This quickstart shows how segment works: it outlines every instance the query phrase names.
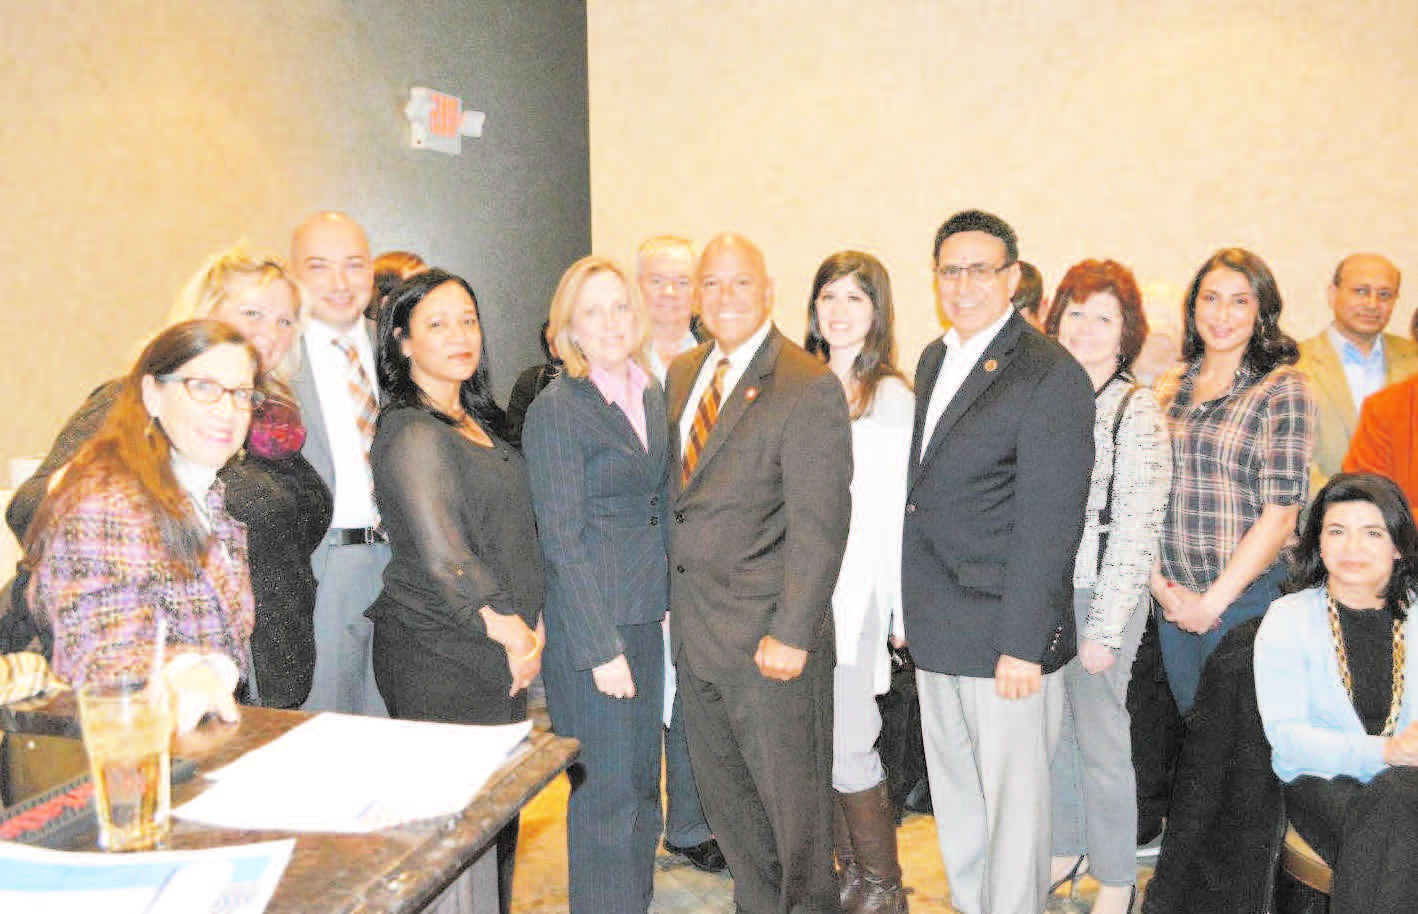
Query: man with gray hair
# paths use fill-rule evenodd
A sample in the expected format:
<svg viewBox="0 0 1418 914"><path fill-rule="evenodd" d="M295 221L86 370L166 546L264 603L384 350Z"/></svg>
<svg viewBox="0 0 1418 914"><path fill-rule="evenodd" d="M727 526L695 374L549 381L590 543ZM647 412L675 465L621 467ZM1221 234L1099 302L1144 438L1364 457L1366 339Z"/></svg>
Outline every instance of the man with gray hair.
<svg viewBox="0 0 1418 914"><path fill-rule="evenodd" d="M650 317L649 365L663 387L670 362L702 341L693 333L693 279L699 258L694 242L676 235L661 235L646 240L637 251L637 280ZM706 872L722 872L727 863L706 822L691 768L681 700L675 686L675 672L670 649L668 614L665 620L665 785L666 801L664 849Z"/></svg>

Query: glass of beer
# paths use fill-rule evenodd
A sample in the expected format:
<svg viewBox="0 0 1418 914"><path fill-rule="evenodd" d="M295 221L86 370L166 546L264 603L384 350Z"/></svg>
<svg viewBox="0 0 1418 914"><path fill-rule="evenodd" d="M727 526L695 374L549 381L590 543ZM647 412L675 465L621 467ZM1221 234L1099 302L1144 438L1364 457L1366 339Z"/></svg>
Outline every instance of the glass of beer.
<svg viewBox="0 0 1418 914"><path fill-rule="evenodd" d="M107 851L132 851L153 849L166 840L170 826L170 712L165 689L160 682L150 682L139 676L84 683L78 692L84 746L89 760L99 824L99 845Z"/></svg>

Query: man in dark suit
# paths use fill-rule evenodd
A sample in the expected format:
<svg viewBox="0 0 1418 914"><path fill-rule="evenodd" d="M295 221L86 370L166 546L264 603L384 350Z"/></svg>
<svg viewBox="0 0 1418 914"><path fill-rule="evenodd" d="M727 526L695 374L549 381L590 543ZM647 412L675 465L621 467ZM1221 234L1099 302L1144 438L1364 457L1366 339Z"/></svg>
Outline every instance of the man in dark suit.
<svg viewBox="0 0 1418 914"><path fill-rule="evenodd" d="M951 216L936 234L934 253L938 299L953 327L923 352L917 370L917 406L903 535L903 603L907 636L916 663L930 785L953 906L964 914L1037 914L1045 907L1050 854L1049 751L1058 731L1063 689L1054 673L1076 653L1072 618L1072 571L1081 534L1093 460L1093 393L1087 375L1065 350L1033 329L1012 308L1010 299L1020 277L1016 236L1003 220L978 210Z"/></svg>
<svg viewBox="0 0 1418 914"><path fill-rule="evenodd" d="M679 447L670 542L672 637L695 777L708 819L735 879L735 903L744 913L840 911L831 847L831 752L834 639L830 602L847 536L850 515L851 443L844 391L825 366L782 336L768 319L773 291L759 249L738 235L720 235L706 247L695 274L702 316L714 339L677 358L669 370L667 391L672 439Z"/></svg>
<svg viewBox="0 0 1418 914"><path fill-rule="evenodd" d="M315 618L316 661L312 689L303 709L383 716L387 713L374 681L372 663L372 623L362 615L380 593L383 570L390 556L374 502L368 456L373 430L370 414L378 408L373 346L364 312L375 290L367 236L360 225L342 212L322 212L308 218L293 232L290 268L312 297L312 320L301 341L301 365L291 381L308 431L302 452L334 494L332 527L311 557L317 583Z"/></svg>

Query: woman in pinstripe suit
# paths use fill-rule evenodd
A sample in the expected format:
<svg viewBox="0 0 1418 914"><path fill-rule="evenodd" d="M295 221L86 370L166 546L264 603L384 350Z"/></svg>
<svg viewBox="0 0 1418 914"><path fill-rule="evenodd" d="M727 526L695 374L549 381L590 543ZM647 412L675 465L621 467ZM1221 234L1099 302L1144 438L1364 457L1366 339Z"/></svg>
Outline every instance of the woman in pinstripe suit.
<svg viewBox="0 0 1418 914"><path fill-rule="evenodd" d="M588 256L567 269L553 298L549 325L565 369L529 407L523 439L543 553L547 564L547 647L542 671L554 730L582 741L580 757L570 772L572 791L568 807L569 904L572 912L646 912L653 893L653 861L661 823L659 788L663 661L660 626L667 604L667 559L663 520L668 474L668 431L663 392L642 361L649 320L635 287L615 263Z"/></svg>

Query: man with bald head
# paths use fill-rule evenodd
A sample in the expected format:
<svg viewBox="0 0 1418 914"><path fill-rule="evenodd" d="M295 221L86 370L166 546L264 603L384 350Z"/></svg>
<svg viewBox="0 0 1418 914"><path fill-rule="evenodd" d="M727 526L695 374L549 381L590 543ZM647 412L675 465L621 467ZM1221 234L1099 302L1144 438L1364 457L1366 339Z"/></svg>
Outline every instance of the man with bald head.
<svg viewBox="0 0 1418 914"><path fill-rule="evenodd" d="M1363 400L1380 389L1418 372L1418 344L1384 332L1399 298L1400 272L1385 256L1369 253L1356 253L1344 258L1335 269L1327 294L1334 321L1324 332L1300 343L1300 360L1296 367L1307 375L1318 407L1316 440L1311 465L1311 495L1318 491L1332 474L1339 472L1354 433Z"/></svg>
<svg viewBox="0 0 1418 914"><path fill-rule="evenodd" d="M378 595L389 553L374 501L368 456L378 402L372 328L363 316L375 289L368 239L360 225L342 212L322 212L309 217L293 232L291 269L313 298L312 319L302 338L300 367L291 384L301 406L307 435L302 451L334 494L334 511L330 530L311 558L317 581L315 617L316 661L313 686L303 710L378 715L387 714L374 682L372 663L372 623L362 615Z"/></svg>
<svg viewBox="0 0 1418 914"><path fill-rule="evenodd" d="M769 321L774 292L760 250L745 238L727 233L709 242L696 270L696 291L703 319L714 339L686 352L670 365L667 388L672 437L679 447L670 536L671 634L695 777L707 817L734 877L736 909L747 913L840 911L832 857L831 753L834 646L831 599L847 537L852 467L848 409L842 388L826 366L786 339Z"/></svg>

